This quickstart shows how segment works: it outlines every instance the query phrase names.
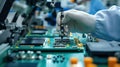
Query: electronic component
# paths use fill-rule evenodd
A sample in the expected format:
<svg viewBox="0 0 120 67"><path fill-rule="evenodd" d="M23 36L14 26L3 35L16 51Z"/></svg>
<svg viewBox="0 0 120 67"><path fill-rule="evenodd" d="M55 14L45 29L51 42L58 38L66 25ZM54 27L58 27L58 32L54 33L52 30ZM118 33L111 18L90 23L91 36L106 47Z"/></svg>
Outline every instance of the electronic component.
<svg viewBox="0 0 120 67"><path fill-rule="evenodd" d="M85 67L97 67L97 65L93 63L93 58L89 57L85 57L84 60Z"/></svg>
<svg viewBox="0 0 120 67"><path fill-rule="evenodd" d="M91 55L104 56L113 56L114 54L115 53L120 51L120 43L115 43L104 41L100 42L88 42L87 44L87 48L89 52L87 52L91 54Z"/></svg>
<svg viewBox="0 0 120 67"><path fill-rule="evenodd" d="M65 59L66 58L62 55L56 55L55 57L54 55L52 59L53 63L63 63Z"/></svg>
<svg viewBox="0 0 120 67"><path fill-rule="evenodd" d="M25 38L27 39L23 39L20 43L20 45L30 45L39 46L44 45L42 44L46 41L45 40L44 38Z"/></svg>
<svg viewBox="0 0 120 67"><path fill-rule="evenodd" d="M42 60L43 58L44 57L40 54L42 53L39 53L39 51L34 52L36 51L31 51L27 50L29 51L19 51L11 53L16 55L16 59L19 60Z"/></svg>
<svg viewBox="0 0 120 67"><path fill-rule="evenodd" d="M89 33L87 36L87 41L90 42L99 42L99 39L95 37L94 37Z"/></svg>
<svg viewBox="0 0 120 67"><path fill-rule="evenodd" d="M66 47L67 44L70 44L70 39L66 38L62 39L62 40L61 42L61 38L55 38L55 42L53 46L56 47Z"/></svg>
<svg viewBox="0 0 120 67"><path fill-rule="evenodd" d="M109 57L108 60L108 67L114 67L115 64L117 64L118 60L116 57Z"/></svg>
<svg viewBox="0 0 120 67"><path fill-rule="evenodd" d="M93 63L93 58L89 57L85 57L84 59L85 67L87 67L87 65Z"/></svg>
<svg viewBox="0 0 120 67"><path fill-rule="evenodd" d="M25 59L27 57L25 53L25 51L19 51L18 55L15 56L19 59Z"/></svg>
<svg viewBox="0 0 120 67"><path fill-rule="evenodd" d="M83 45L78 38L74 38L75 44L79 47L83 47Z"/></svg>
<svg viewBox="0 0 120 67"><path fill-rule="evenodd" d="M33 34L37 34L41 35L45 34L47 30L43 30L45 29L41 30L34 30L30 33Z"/></svg>
<svg viewBox="0 0 120 67"><path fill-rule="evenodd" d="M78 59L73 57L70 59L71 64L77 64L78 63Z"/></svg>

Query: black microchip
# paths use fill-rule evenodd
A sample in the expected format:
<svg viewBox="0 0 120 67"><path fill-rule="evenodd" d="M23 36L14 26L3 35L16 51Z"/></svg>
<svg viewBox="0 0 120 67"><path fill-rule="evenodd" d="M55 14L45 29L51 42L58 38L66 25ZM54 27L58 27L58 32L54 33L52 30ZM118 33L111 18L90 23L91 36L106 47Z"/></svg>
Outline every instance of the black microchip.
<svg viewBox="0 0 120 67"><path fill-rule="evenodd" d="M70 39L66 37L64 37L62 41L65 42L69 43L70 41ZM60 37L56 37L55 40L55 42L61 42L61 38Z"/></svg>
<svg viewBox="0 0 120 67"><path fill-rule="evenodd" d="M113 56L116 52L120 52L120 48L119 43L117 43L113 42L115 43L109 42L103 41L105 42L91 42L87 43L87 49L89 54L99 56Z"/></svg>
<svg viewBox="0 0 120 67"><path fill-rule="evenodd" d="M37 46L44 45L42 44L46 41L45 40L44 38L25 38L27 39L23 39L20 43L20 45L32 45Z"/></svg>

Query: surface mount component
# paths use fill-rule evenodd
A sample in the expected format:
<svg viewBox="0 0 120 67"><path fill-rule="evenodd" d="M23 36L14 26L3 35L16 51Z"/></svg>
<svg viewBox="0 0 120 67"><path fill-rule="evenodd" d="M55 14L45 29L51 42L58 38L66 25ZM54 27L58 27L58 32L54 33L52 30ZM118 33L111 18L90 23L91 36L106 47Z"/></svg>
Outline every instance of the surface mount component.
<svg viewBox="0 0 120 67"><path fill-rule="evenodd" d="M46 41L45 40L44 38L25 38L27 39L23 39L20 43L20 45L32 45L37 46L44 45L42 44Z"/></svg>
<svg viewBox="0 0 120 67"><path fill-rule="evenodd" d="M70 43L70 39L63 39L63 43L64 42ZM61 39L55 39L55 42L61 42Z"/></svg>
<svg viewBox="0 0 120 67"><path fill-rule="evenodd" d="M30 33L33 34L38 34L42 35L46 33L47 30L43 29L39 30L34 30Z"/></svg>
<svg viewBox="0 0 120 67"><path fill-rule="evenodd" d="M65 57L61 55L56 55L58 56L53 56L52 60L54 64L55 63L63 63L65 59Z"/></svg>
<svg viewBox="0 0 120 67"><path fill-rule="evenodd" d="M70 44L70 39L67 38L63 39L62 38L62 42L60 38L56 38L55 40L54 47L64 47L68 44Z"/></svg>
<svg viewBox="0 0 120 67"><path fill-rule="evenodd" d="M104 42L90 42L88 43L87 44L87 48L89 52L91 55L104 56L113 56L115 54L113 53L120 52L120 43Z"/></svg>

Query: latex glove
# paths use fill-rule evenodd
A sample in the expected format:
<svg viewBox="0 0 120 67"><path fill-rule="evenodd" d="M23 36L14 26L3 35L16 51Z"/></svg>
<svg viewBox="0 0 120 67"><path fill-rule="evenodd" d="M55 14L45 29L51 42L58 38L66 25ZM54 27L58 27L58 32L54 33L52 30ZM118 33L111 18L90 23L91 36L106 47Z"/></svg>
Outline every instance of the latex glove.
<svg viewBox="0 0 120 67"><path fill-rule="evenodd" d="M89 33L93 32L95 29L95 20L96 20L94 16L89 14L82 11L73 10L72 8L72 10L64 11L63 15L64 13L64 19L63 17L62 23L65 23L63 24L68 25L68 29L69 31L74 33L75 32ZM56 21L57 21L58 26L57 26L59 29L60 19L61 13L58 13Z"/></svg>

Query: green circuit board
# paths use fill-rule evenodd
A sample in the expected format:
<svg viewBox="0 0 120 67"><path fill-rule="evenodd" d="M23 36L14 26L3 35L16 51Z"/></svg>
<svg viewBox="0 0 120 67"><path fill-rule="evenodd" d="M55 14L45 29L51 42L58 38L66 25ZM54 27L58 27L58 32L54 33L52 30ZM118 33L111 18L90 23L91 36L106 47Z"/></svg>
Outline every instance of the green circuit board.
<svg viewBox="0 0 120 67"><path fill-rule="evenodd" d="M45 32L47 33L40 35L42 34L33 34L29 32L24 38L20 38L19 41L16 42L16 44L12 45L9 50L10 53L11 51L11 55L15 57L14 58L13 61L7 63L3 63L0 67L27 67L25 66L34 67L71 67L70 61L70 57L71 58L73 57L78 59L78 63L79 67L84 67L84 60L83 62L85 55L86 57L87 52L86 51L85 45L87 41L87 36L85 37L81 36L83 35L79 33L74 33L70 34L70 36L69 37L65 37L64 40L65 40L64 43L63 42L61 46L61 40L60 42L59 39L60 39L58 34L54 34L53 36L53 32L49 31ZM99 58L95 59L93 57L94 61L94 62L97 66L98 67L108 67L107 64L107 60L106 58L104 59ZM78 39L82 45L83 46L78 46L75 41L75 39ZM100 63L96 63L96 61L102 61L106 63L98 64ZM34 43L34 40L38 40L36 41ZM56 46L56 45L60 45L60 46ZM28 41L27 43L25 42ZM33 43L32 41L33 39ZM89 56L88 54L87 56ZM37 42L39 43L36 43Z"/></svg>

